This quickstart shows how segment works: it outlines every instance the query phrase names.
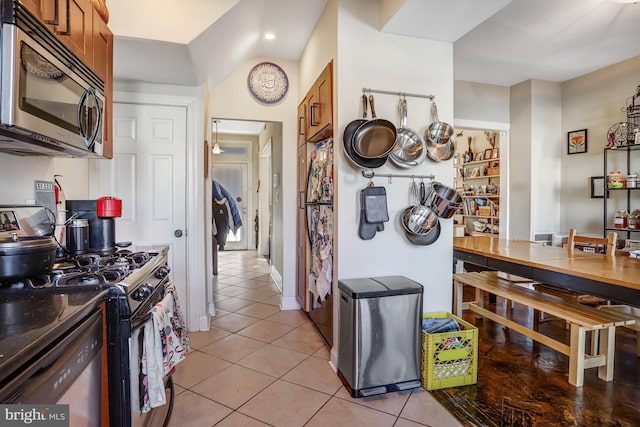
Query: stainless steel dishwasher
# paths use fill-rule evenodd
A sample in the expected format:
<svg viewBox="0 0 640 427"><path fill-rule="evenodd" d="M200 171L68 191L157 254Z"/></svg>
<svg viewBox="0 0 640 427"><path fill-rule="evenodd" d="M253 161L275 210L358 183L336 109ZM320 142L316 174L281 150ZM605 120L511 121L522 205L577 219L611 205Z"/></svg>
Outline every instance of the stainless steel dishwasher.
<svg viewBox="0 0 640 427"><path fill-rule="evenodd" d="M353 398L363 397L395 391L420 387L422 297L424 288L418 283L402 276L390 276L386 277L339 280L339 335L338 374Z"/></svg>

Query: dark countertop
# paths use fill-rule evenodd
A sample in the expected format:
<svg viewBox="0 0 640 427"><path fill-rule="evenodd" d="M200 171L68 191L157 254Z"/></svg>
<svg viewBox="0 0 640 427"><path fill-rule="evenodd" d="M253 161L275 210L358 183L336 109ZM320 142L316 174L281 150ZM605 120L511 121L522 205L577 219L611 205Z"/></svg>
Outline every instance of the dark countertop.
<svg viewBox="0 0 640 427"><path fill-rule="evenodd" d="M50 345L54 341L64 335L82 319L92 313L105 298L108 291L95 289L79 290L72 290L61 288L46 291L36 290L14 292L10 291L0 293L0 386L17 369Z"/></svg>

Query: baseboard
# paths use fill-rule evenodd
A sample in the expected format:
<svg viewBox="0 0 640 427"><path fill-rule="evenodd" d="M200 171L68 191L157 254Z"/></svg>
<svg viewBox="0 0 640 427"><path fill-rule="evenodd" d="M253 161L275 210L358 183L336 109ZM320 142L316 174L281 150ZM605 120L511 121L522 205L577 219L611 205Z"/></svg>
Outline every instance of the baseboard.
<svg viewBox="0 0 640 427"><path fill-rule="evenodd" d="M271 265L270 276L282 294L282 277L277 270L274 265Z"/></svg>
<svg viewBox="0 0 640 427"><path fill-rule="evenodd" d="M199 319L199 330L202 331L207 331L210 329L209 322L209 316L200 316Z"/></svg>
<svg viewBox="0 0 640 427"><path fill-rule="evenodd" d="M280 306L281 310L293 310L300 309L301 307L298 303L295 297L283 297Z"/></svg>
<svg viewBox="0 0 640 427"><path fill-rule="evenodd" d="M338 365L338 352L334 345L334 347L331 350L330 354L330 358L329 365L334 372L337 373L338 371L337 367Z"/></svg>

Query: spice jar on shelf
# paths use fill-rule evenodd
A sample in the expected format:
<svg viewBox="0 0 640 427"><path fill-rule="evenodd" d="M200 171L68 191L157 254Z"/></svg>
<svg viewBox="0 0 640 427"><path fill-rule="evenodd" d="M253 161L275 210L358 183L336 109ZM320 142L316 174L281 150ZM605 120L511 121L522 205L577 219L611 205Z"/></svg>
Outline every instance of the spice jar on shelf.
<svg viewBox="0 0 640 427"><path fill-rule="evenodd" d="M628 222L628 215L626 211L624 210L618 210L615 215L614 218L614 227L617 228L627 228Z"/></svg>

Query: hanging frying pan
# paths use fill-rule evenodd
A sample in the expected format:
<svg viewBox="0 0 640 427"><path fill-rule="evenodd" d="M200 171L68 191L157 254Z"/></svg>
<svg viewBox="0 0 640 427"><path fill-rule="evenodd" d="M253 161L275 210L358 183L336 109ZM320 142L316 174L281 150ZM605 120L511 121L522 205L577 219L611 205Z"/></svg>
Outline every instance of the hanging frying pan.
<svg viewBox="0 0 640 427"><path fill-rule="evenodd" d="M387 161L387 156L379 158L368 159L360 156L353 150L352 140L355 133L360 126L368 121L367 116L368 116L367 109L367 99L365 95L362 95L363 117L362 119L357 119L350 122L345 128L343 135L343 144L345 151L345 153L351 162L360 167L371 169L381 167Z"/></svg>
<svg viewBox="0 0 640 427"><path fill-rule="evenodd" d="M372 115L372 119L360 125L353 135L352 142L353 149L356 154L362 158L369 159L384 157L386 159L391 150L393 149L397 135L396 127L389 121L384 119L378 119L376 116L373 95L369 95L369 101Z"/></svg>

